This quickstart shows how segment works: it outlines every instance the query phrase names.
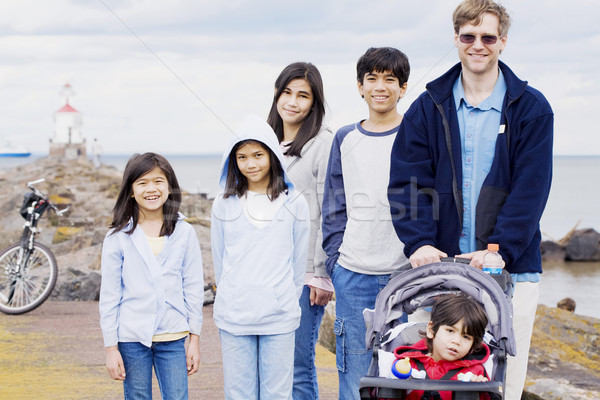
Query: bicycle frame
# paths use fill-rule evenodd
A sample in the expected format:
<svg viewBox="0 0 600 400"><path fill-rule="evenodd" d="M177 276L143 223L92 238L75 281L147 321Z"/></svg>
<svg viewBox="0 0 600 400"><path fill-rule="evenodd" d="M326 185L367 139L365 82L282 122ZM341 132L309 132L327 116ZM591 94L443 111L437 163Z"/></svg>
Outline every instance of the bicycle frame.
<svg viewBox="0 0 600 400"><path fill-rule="evenodd" d="M32 186L41 183L45 181L45 179L39 179L27 183L27 187L32 190L37 199L29 205L27 212L28 216L25 221L23 227L23 232L20 240L21 248L18 259L16 275L20 275L22 266L27 265L28 258L33 248L35 238L38 232L37 226L44 212L50 207L59 215L61 215L68 210L69 207L59 211L56 206L49 202L46 196L37 189ZM23 255L27 255L24 261L23 259Z"/></svg>
<svg viewBox="0 0 600 400"><path fill-rule="evenodd" d="M34 210L39 201L44 201L43 198L32 203L28 210L28 219L24 222L23 231L20 241L20 247L19 254L16 265L16 269L14 272L18 278L22 274L21 268L28 264L28 259L33 249L35 238L38 232L37 225L41 217L47 208L45 204L38 212L34 212Z"/></svg>
<svg viewBox="0 0 600 400"><path fill-rule="evenodd" d="M23 230L18 246L18 250L15 264L11 264L8 273L13 277L8 287L8 295L3 297L3 301L9 304L13 301L17 287L19 281L27 276L27 266L38 259L29 260L35 252L33 248L41 246L41 244L36 244L35 239L39 231L37 227L39 221L48 208L52 208L59 217L69 209L69 207L60 210L53 204L49 201L48 197L32 186L45 181L43 178L38 180L27 183L27 187L32 191L30 203L28 204L26 214L22 214L25 218ZM42 302L46 299L43 297Z"/></svg>

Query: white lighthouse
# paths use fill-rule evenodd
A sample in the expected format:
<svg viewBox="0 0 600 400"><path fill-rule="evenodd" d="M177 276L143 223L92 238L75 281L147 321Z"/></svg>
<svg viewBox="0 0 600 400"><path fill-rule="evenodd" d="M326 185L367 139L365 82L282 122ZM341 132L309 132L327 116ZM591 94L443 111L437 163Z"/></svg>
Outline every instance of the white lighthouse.
<svg viewBox="0 0 600 400"><path fill-rule="evenodd" d="M69 99L75 95L70 83L66 83L61 91L61 95L65 98L65 105L55 112L54 117L54 129L53 136L50 141L49 155L64 157L72 159L86 156L86 143L82 131L82 125L83 121L81 113L69 104Z"/></svg>

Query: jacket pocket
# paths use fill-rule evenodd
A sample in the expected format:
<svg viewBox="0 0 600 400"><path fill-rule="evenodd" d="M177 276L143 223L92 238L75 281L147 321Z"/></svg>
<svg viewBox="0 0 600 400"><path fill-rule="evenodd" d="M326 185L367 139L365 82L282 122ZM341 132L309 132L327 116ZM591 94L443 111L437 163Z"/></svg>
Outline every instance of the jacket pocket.
<svg viewBox="0 0 600 400"><path fill-rule="evenodd" d="M281 302L282 299L278 299L273 288L269 286L247 284L249 285L240 285L235 288L227 286L222 286L218 288L216 300L215 299L214 311L223 321L231 324L243 326L247 325L266 324L274 322L281 318L284 314Z"/></svg>
<svg viewBox="0 0 600 400"><path fill-rule="evenodd" d="M486 248L488 238L493 234L496 224L498 216L505 202L509 191L487 186L482 187L476 208L476 244L477 250L482 250Z"/></svg>
<svg viewBox="0 0 600 400"><path fill-rule="evenodd" d="M336 364L338 371L342 372L346 372L346 352L345 337L344 322L341 318L337 317L335 318L333 331L336 336Z"/></svg>
<svg viewBox="0 0 600 400"><path fill-rule="evenodd" d="M118 334L119 340L124 342L135 341L150 340L154 332L156 316L155 314L143 312L139 310L134 310L121 306L119 312Z"/></svg>

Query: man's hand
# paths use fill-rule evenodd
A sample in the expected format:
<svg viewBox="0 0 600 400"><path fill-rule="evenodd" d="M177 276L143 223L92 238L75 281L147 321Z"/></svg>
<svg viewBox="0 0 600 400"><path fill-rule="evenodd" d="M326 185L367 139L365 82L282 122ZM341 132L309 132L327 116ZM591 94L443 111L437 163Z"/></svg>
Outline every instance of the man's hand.
<svg viewBox="0 0 600 400"><path fill-rule="evenodd" d="M409 259L412 267L413 268L432 263L439 262L442 257L447 257L447 254L430 245L426 245L421 247L414 252Z"/></svg>
<svg viewBox="0 0 600 400"><path fill-rule="evenodd" d="M482 250L469 253L468 253L455 256L458 258L464 258L471 259L470 265L481 270L483 266L483 260L485 256L488 252L487 250ZM503 265L505 265L505 263L503 260Z"/></svg>
<svg viewBox="0 0 600 400"><path fill-rule="evenodd" d="M115 380L121 381L125 380L125 370L123 360L117 346L106 347L106 367L111 378Z"/></svg>
<svg viewBox="0 0 600 400"><path fill-rule="evenodd" d="M316 305L322 306L326 306L333 296L333 292L310 286L310 302L311 306Z"/></svg>

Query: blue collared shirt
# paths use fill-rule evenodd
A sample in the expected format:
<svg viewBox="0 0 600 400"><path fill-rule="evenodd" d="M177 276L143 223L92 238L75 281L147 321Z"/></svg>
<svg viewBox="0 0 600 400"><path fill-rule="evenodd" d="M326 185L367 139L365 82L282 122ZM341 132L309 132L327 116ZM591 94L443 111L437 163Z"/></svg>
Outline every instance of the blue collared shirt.
<svg viewBox="0 0 600 400"><path fill-rule="evenodd" d="M499 76L493 91L489 97L476 106L470 105L465 97L461 74L454 85L453 90L457 113L461 139L461 148L463 179L462 185L463 197L463 227L459 244L461 252L466 253L476 251L475 221L476 205L482 185L490 169L494 157L496 140L499 132L504 127L500 127L501 110L507 87L503 74L499 69ZM540 273L522 273L520 274L511 274L514 282L540 282Z"/></svg>
<svg viewBox="0 0 600 400"><path fill-rule="evenodd" d="M464 253L476 251L475 220L476 207L481 188L493 162L496 141L499 131L502 106L507 87L503 74L499 69L499 75L495 86L491 95L475 107L467 101L464 91L461 74L454 85L453 90L457 113L461 139L461 150L463 179L462 183L463 203L463 228L459 242L460 250Z"/></svg>

